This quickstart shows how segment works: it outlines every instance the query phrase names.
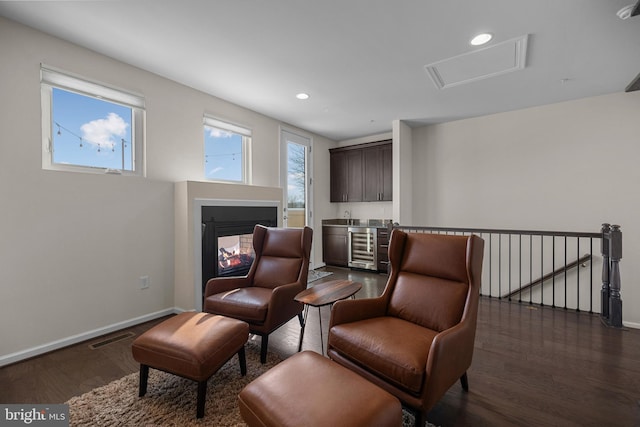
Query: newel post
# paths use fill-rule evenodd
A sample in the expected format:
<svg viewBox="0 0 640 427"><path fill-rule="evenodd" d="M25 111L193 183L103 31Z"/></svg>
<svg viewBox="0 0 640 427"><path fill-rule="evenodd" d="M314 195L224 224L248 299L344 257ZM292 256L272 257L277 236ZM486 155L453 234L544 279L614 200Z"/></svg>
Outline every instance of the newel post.
<svg viewBox="0 0 640 427"><path fill-rule="evenodd" d="M610 242L609 255L611 264L609 289L610 287L609 302L609 325L615 327L622 327L622 303L620 291L621 289L621 283L619 265L620 260L622 257L622 235L619 225L612 225L610 233Z"/></svg>
<svg viewBox="0 0 640 427"><path fill-rule="evenodd" d="M609 252L610 242L610 224L604 222L601 229L602 234L601 241L601 254L603 259L602 266L602 277L601 300L601 317L608 322L609 316L609 300L610 286L609 282L610 278L609 276L610 268Z"/></svg>

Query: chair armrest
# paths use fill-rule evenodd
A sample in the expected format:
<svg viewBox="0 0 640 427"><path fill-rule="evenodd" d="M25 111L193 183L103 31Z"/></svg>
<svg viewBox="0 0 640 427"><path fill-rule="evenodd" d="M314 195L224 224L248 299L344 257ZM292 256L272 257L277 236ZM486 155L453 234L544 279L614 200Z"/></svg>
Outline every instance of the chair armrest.
<svg viewBox="0 0 640 427"><path fill-rule="evenodd" d="M427 382L422 390L430 390L429 394L433 393L432 396L442 396L448 389L453 384L465 373L471 364L474 349L475 331L475 322L462 320L462 322L438 334L432 342L426 366Z"/></svg>
<svg viewBox="0 0 640 427"><path fill-rule="evenodd" d="M467 369L472 357L474 347L475 333L475 325L471 322L467 321L463 321L453 327L439 333L434 339L432 343L429 358L427 362L427 369L429 369L429 364L434 363L433 368L441 370L443 362L452 367L456 365L465 365L461 374ZM438 363L439 367L435 366Z"/></svg>
<svg viewBox="0 0 640 427"><path fill-rule="evenodd" d="M294 300L295 296L299 293L305 289L301 286L299 282L295 282L287 284L274 288L273 293L271 298L271 302L283 300Z"/></svg>
<svg viewBox="0 0 640 427"><path fill-rule="evenodd" d="M219 277L210 279L207 283L205 289L204 298L206 299L208 296L224 292L227 292L235 289L249 286L249 281L248 277L244 276L240 276L238 277Z"/></svg>
<svg viewBox="0 0 640 427"><path fill-rule="evenodd" d="M329 329L335 325L343 324L375 317L383 316L386 314L387 302L385 298L381 297L370 298L351 300L352 299L337 301L333 306L331 312L331 317Z"/></svg>
<svg viewBox="0 0 640 427"><path fill-rule="evenodd" d="M295 282L279 286L273 289L266 318L264 324L267 325L278 325L287 321L302 311L302 304L294 300L295 296L304 289L299 282Z"/></svg>
<svg viewBox="0 0 640 427"><path fill-rule="evenodd" d="M426 373L437 372L441 369L452 369L462 375L467 370L471 363L474 349L474 344L477 326L478 295L477 290L470 289L466 306L461 321L452 327L441 332L433 339L426 368Z"/></svg>

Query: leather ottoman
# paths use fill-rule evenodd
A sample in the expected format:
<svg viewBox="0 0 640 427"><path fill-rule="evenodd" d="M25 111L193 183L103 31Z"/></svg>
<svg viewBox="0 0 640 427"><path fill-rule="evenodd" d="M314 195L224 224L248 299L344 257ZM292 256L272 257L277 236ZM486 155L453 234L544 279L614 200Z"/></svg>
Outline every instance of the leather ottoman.
<svg viewBox="0 0 640 427"><path fill-rule="evenodd" d="M246 375L246 363L244 346L248 339L249 327L247 323L238 320L205 313L185 312L168 319L148 330L138 337L132 344L133 358L140 363L140 376L139 397L146 394L148 374L150 367L193 380L198 382L197 409L197 418L203 418L206 398L207 380L221 367L237 353L239 358L241 374Z"/></svg>
<svg viewBox="0 0 640 427"><path fill-rule="evenodd" d="M295 354L268 371L246 386L239 394L239 405L242 418L251 427L316 427L339 426L343 427L384 426L398 427L402 425L402 410L400 402L392 395L349 370L328 359L310 351Z"/></svg>

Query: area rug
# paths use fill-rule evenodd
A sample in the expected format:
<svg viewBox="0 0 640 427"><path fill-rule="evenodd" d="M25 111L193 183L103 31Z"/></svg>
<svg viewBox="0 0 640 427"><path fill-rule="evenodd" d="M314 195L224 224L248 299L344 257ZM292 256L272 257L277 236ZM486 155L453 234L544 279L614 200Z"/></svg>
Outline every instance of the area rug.
<svg viewBox="0 0 640 427"><path fill-rule="evenodd" d="M247 367L247 376L241 377L237 355L228 362L209 380L204 418L196 420L196 383L167 373L151 369L149 375L147 394L143 397L138 397L139 373L134 373L65 402L69 405L71 426L161 426L186 426L246 427L239 414L237 396L242 388L265 371L273 367L283 359L269 351L266 364L262 365L259 361L259 342L250 340L246 347ZM403 427L413 426L414 417L406 411L403 411ZM433 426L427 423L427 427Z"/></svg>
<svg viewBox="0 0 640 427"><path fill-rule="evenodd" d="M332 272L322 271L313 270L309 270L307 283L311 283L312 282L320 279L333 274Z"/></svg>

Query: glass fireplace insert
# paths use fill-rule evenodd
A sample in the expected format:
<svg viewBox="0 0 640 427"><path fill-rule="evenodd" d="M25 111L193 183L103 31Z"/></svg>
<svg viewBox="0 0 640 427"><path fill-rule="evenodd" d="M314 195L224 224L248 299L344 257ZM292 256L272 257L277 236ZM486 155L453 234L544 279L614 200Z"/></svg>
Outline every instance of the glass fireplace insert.
<svg viewBox="0 0 640 427"><path fill-rule="evenodd" d="M217 277L242 276L247 274L254 259L252 236L254 227L258 224L270 227L277 227L277 206L202 206L202 281L203 293L207 282L210 278Z"/></svg>

